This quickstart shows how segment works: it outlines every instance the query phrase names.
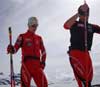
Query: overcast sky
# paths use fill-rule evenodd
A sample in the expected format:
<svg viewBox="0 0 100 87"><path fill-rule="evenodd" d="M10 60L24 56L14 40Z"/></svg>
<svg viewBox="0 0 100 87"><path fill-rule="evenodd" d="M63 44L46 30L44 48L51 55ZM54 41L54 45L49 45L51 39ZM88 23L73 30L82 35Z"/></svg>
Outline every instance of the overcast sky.
<svg viewBox="0 0 100 87"><path fill-rule="evenodd" d="M35 16L38 18L39 22L39 26L37 32L37 34L41 35L43 38L44 42L47 52L47 63L50 64L54 65L59 64L59 65L64 64L66 68L66 66L68 62L68 56L66 53L68 49L69 44L69 40L70 36L68 31L64 30L63 25L66 20L77 12L77 8L82 4L83 4L84 0L0 0L0 72L8 72L9 70L9 55L7 55L6 48L9 42L8 33L8 27L10 26L12 27L13 41L13 45L16 40L17 36L21 33L23 33L27 31L27 21L30 16ZM93 23L100 25L100 8L99 10L100 5L100 1L98 0L87 0L87 2L90 7L90 22ZM99 53L100 47L100 39L99 35L96 35L94 39L95 41L94 45L92 46L96 47L92 49L96 50L95 53ZM19 67L21 59L21 55L20 51L12 57L14 57L14 65L15 67ZM3 69L2 66L5 66ZM98 50L95 49L98 48Z"/></svg>

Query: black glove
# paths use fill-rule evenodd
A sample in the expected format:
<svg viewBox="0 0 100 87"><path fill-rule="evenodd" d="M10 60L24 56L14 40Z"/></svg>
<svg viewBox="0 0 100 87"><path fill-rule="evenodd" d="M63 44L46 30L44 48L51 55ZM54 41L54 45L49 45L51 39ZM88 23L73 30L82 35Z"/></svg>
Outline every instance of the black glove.
<svg viewBox="0 0 100 87"><path fill-rule="evenodd" d="M10 53L14 54L15 50L14 52L14 47L12 45L8 45L7 50L8 55Z"/></svg>

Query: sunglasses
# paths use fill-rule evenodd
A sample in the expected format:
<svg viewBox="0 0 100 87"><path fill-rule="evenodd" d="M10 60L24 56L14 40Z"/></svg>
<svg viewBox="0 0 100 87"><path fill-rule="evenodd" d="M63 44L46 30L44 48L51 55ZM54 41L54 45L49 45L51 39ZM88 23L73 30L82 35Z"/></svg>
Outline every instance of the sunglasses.
<svg viewBox="0 0 100 87"><path fill-rule="evenodd" d="M33 28L38 26L38 24L35 24L30 27L34 27Z"/></svg>

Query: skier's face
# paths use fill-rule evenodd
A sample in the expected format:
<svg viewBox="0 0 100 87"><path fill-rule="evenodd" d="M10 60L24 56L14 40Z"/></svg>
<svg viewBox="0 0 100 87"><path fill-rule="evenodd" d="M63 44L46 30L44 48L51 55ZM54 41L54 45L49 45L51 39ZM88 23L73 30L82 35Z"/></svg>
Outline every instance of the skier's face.
<svg viewBox="0 0 100 87"><path fill-rule="evenodd" d="M84 21L88 21L88 17L90 16L86 16L80 15L79 18L80 20L84 22Z"/></svg>
<svg viewBox="0 0 100 87"><path fill-rule="evenodd" d="M37 26L39 25L35 25L35 24L31 26L30 25L29 29L31 32L35 32L37 30Z"/></svg>

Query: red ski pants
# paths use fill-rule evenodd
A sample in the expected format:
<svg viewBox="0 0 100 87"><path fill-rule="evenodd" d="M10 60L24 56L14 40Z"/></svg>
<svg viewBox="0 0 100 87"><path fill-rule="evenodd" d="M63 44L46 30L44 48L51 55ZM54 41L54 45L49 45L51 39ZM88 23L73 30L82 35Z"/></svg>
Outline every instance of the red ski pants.
<svg viewBox="0 0 100 87"><path fill-rule="evenodd" d="M30 84L32 77L34 81L35 82L37 87L48 87L48 83L45 75L41 67L40 66L40 61L36 60L28 60L27 62L23 63L22 62L21 75L21 87L31 87Z"/></svg>
<svg viewBox="0 0 100 87"><path fill-rule="evenodd" d="M72 66L75 77L77 81L79 87L83 87L83 83L85 86L85 87L92 87L90 86L89 86L91 83L93 76L93 69L91 60L88 50L87 52L85 51L86 52L77 50L71 50L69 53L71 66ZM85 85L87 84L89 85L87 86Z"/></svg>

